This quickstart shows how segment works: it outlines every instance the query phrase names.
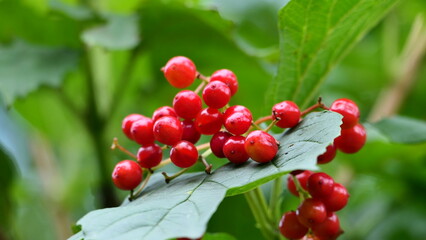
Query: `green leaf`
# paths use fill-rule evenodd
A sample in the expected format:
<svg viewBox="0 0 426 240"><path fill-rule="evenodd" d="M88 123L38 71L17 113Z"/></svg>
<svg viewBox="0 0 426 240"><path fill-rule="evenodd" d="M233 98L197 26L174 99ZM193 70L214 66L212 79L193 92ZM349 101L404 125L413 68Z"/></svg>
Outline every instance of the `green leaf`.
<svg viewBox="0 0 426 240"><path fill-rule="evenodd" d="M208 233L204 235L202 239L205 240L236 240L236 238L226 233Z"/></svg>
<svg viewBox="0 0 426 240"><path fill-rule="evenodd" d="M87 45L92 46L100 46L110 50L125 50L134 48L138 44L140 40L139 36L138 23L138 17L135 15L108 15L107 18L108 22L104 25L91 28L83 32L82 39Z"/></svg>
<svg viewBox="0 0 426 240"><path fill-rule="evenodd" d="M352 48L399 0L293 0L280 10L279 18L280 42L281 53L278 74L271 84L270 88L272 93L270 101L293 100L302 107L306 107L315 96L320 86L330 71Z"/></svg>
<svg viewBox="0 0 426 240"><path fill-rule="evenodd" d="M397 143L410 144L421 143L426 142L426 122L419 120L406 117L398 116L393 117L384 119L376 123L372 124L375 128L379 130L381 134L385 136L392 142Z"/></svg>
<svg viewBox="0 0 426 240"><path fill-rule="evenodd" d="M17 41L9 46L0 46L0 94L3 98L6 105L11 105L18 97L24 97L31 92L43 85L55 87L60 86L66 73L77 67L78 54L74 51L60 48L51 48L31 45L21 41Z"/></svg>
<svg viewBox="0 0 426 240"><path fill-rule="evenodd" d="M317 156L323 153L325 149L340 133L341 116L336 113L325 111L323 112L310 114L295 128L287 131L277 139L280 141L280 148L276 158L269 164L259 164L253 161L237 166L233 164L228 164L214 171L212 175L201 173L186 174L174 180L170 184L166 184L161 174L155 174L141 196L133 202L125 201L121 207L97 210L89 213L76 223L82 226L82 231L69 239L78 239L82 237L89 239L132 239L157 240L181 237L197 238L204 234L207 223L224 197L246 192L264 183L296 169L314 169Z"/></svg>

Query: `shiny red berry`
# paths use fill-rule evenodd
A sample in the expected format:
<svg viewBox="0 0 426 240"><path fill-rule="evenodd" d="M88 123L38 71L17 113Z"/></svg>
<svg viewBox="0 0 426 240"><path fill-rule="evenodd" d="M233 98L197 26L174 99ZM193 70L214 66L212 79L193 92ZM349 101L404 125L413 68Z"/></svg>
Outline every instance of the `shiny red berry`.
<svg viewBox="0 0 426 240"><path fill-rule="evenodd" d="M366 132L364 127L360 124L356 124L354 127L347 129L342 129L341 131L341 135L334 140L334 144L336 148L345 153L355 153L359 151L364 145L366 141Z"/></svg>
<svg viewBox="0 0 426 240"><path fill-rule="evenodd" d="M162 70L163 70L165 77L171 85L177 88L185 88L191 85L197 76L197 72L196 67L193 62L189 59L185 57L181 56L177 56L170 59Z"/></svg>
<svg viewBox="0 0 426 240"><path fill-rule="evenodd" d="M177 118L178 117L175 111L172 107L168 106L162 106L154 111L152 118L153 122L154 122L160 118L164 116L169 116Z"/></svg>
<svg viewBox="0 0 426 240"><path fill-rule="evenodd" d="M269 134L263 131L255 130L249 134L246 138L244 147L246 151L250 158L257 162L262 163L270 162L276 155L278 150L278 146L277 142L275 138Z"/></svg>
<svg viewBox="0 0 426 240"><path fill-rule="evenodd" d="M340 223L337 215L333 212L329 212L325 221L321 223L317 224L312 227L312 230L315 236L316 236L321 240L333 240L337 238L342 232L341 228L340 227Z"/></svg>
<svg viewBox="0 0 426 240"><path fill-rule="evenodd" d="M190 120L185 120L181 122L183 130L182 139L190 142L194 144L197 143L201 136L200 132L197 131L195 125L194 121Z"/></svg>
<svg viewBox="0 0 426 240"><path fill-rule="evenodd" d="M220 81L212 81L214 82L209 82L205 88L204 89L202 95L204 101L207 106L218 109L224 107L230 100L231 96L231 92L228 86L224 83Z"/></svg>
<svg viewBox="0 0 426 240"><path fill-rule="evenodd" d="M133 123L131 129L131 133L134 141L141 145L153 144L155 140L154 138L153 129L153 122L150 118L144 117L143 117Z"/></svg>
<svg viewBox="0 0 426 240"><path fill-rule="evenodd" d="M245 150L244 145L245 141L245 137L241 136L231 136L225 143L223 147L223 152L227 159L232 162L237 164L241 164L245 162L249 159L249 157Z"/></svg>
<svg viewBox="0 0 426 240"><path fill-rule="evenodd" d="M289 174L287 178L287 187L288 189L293 195L298 196L299 196L299 194L294 183L292 175L295 175L296 178L299 182L301 186L304 190L308 190L307 187L307 183L308 179L313 173L313 172L309 170L305 170L296 174Z"/></svg>
<svg viewBox="0 0 426 240"><path fill-rule="evenodd" d="M313 173L308 179L307 185L308 191L313 198L316 198L321 199L325 197L327 197L332 193L334 186L334 181L328 174L321 172L317 172L319 173Z"/></svg>
<svg viewBox="0 0 426 240"><path fill-rule="evenodd" d="M291 212L286 212L282 217L279 223L279 229L282 235L287 238L290 239L297 239L301 238L307 233L309 229L299 222L299 221L295 212L293 211L289 211Z"/></svg>
<svg viewBox="0 0 426 240"><path fill-rule="evenodd" d="M238 90L238 83L236 75L231 71L227 69L220 69L222 70L218 70L212 74L210 78L210 82L216 81L220 81L224 83L230 88L231 92L231 96L233 96Z"/></svg>
<svg viewBox="0 0 426 240"><path fill-rule="evenodd" d="M335 183L333 187L333 191L326 197L323 197L321 200L324 204L327 210L327 211L332 212L338 211L345 207L347 204L349 198L349 194L347 190L343 185L339 183Z"/></svg>
<svg viewBox="0 0 426 240"><path fill-rule="evenodd" d="M233 106L227 109L224 114L224 125L227 130L231 133L236 135L240 135L245 133L250 127L252 122L252 115L251 113L246 107L237 105L238 106Z"/></svg>
<svg viewBox="0 0 426 240"><path fill-rule="evenodd" d="M299 108L294 102L290 101L284 101L274 105L272 109L272 116L274 120L276 119L280 119L277 123L276 121L276 126L280 127L281 128L291 128L297 125L299 122L301 115L300 109Z"/></svg>
<svg viewBox="0 0 426 240"><path fill-rule="evenodd" d="M176 118L168 116L164 116L156 121L154 125L153 130L154 136L156 140L162 143L170 146L175 144L182 139L183 129L181 124L179 120Z"/></svg>
<svg viewBox="0 0 426 240"><path fill-rule="evenodd" d="M212 137L210 141L210 147L212 152L216 157L221 158L225 158L225 156L223 152L223 147L225 143L232 135L229 133L224 131L220 131L220 132L215 133Z"/></svg>
<svg viewBox="0 0 426 240"><path fill-rule="evenodd" d="M122 124L122 130L125 135L130 139L133 140L133 137L131 133L131 127L134 122L144 117L143 115L137 114L130 114L123 119Z"/></svg>
<svg viewBox="0 0 426 240"><path fill-rule="evenodd" d="M232 114L233 114L237 112L242 113L248 117L252 119L252 115L251 111L247 108L241 105L235 105L226 109L225 113L224 111L224 116L225 118Z"/></svg>
<svg viewBox="0 0 426 240"><path fill-rule="evenodd" d="M326 152L321 155L317 157L317 163L320 164L325 164L332 161L335 158L336 154L336 147L332 144L326 148Z"/></svg>
<svg viewBox="0 0 426 240"><path fill-rule="evenodd" d="M162 151L161 147L156 144L151 144L149 145L143 146L139 149L137 154L137 158L139 165L143 168L152 168L158 166L162 159Z"/></svg>
<svg viewBox="0 0 426 240"><path fill-rule="evenodd" d="M342 98L343 99L338 99L333 102L329 109L331 111L333 111L339 113L343 116L341 128L346 129L351 128L357 124L359 120L360 114L358 106L351 100L350 99Z"/></svg>
<svg viewBox="0 0 426 240"><path fill-rule="evenodd" d="M187 141L183 140L175 144L172 148L170 152L170 158L173 163L177 166L182 168L186 168L190 167L196 163L198 159L198 151L194 145L195 144L193 144Z"/></svg>
<svg viewBox="0 0 426 240"><path fill-rule="evenodd" d="M221 129L223 122L222 113L220 113L218 109L212 108L206 108L199 112L195 120L195 125L198 132L205 135L212 135L219 131Z"/></svg>
<svg viewBox="0 0 426 240"><path fill-rule="evenodd" d="M327 211L325 206L322 201L316 199L310 198L308 198L303 201L299 206L296 212L299 222L303 224L305 226L310 228L317 224L318 224L322 222L326 219L327 215Z"/></svg>
<svg viewBox="0 0 426 240"><path fill-rule="evenodd" d="M187 119L191 119L195 118L197 114L201 111L202 107L202 101L200 97L194 92L189 90L183 90L178 93L175 97L173 101L173 107L175 110L177 115L182 118Z"/></svg>
<svg viewBox="0 0 426 240"><path fill-rule="evenodd" d="M119 188L123 190L131 190L135 188L141 183L142 179L142 170L138 163L135 162L130 160L124 160L118 163L117 163L113 171L112 176L113 183Z"/></svg>

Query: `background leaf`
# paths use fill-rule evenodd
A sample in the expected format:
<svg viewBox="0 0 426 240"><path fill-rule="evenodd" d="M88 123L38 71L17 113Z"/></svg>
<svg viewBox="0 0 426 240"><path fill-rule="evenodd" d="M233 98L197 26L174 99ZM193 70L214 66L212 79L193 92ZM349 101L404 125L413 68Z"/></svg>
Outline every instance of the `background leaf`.
<svg viewBox="0 0 426 240"><path fill-rule="evenodd" d="M376 123L372 124L378 130L392 142L397 143L410 144L421 143L426 141L426 122L419 120L411 118L399 116L395 116L397 117L387 118L382 120Z"/></svg>

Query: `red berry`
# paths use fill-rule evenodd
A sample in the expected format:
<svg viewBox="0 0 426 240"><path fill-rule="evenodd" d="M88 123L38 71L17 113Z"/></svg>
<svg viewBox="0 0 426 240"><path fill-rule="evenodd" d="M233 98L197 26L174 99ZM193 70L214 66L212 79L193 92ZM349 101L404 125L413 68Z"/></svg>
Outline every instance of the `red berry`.
<svg viewBox="0 0 426 240"><path fill-rule="evenodd" d="M335 158L336 154L336 147L332 144L326 148L326 152L319 156L318 155L317 162L319 164L323 164L327 163L331 161Z"/></svg>
<svg viewBox="0 0 426 240"><path fill-rule="evenodd" d="M226 118L230 115L237 112L243 113L245 115L250 118L252 118L252 115L249 109L241 105L235 105L226 109L225 114L224 112L224 117Z"/></svg>
<svg viewBox="0 0 426 240"><path fill-rule="evenodd" d="M305 226L310 228L317 224L321 223L322 222L326 219L327 213L326 207L324 205L321 201L316 199L310 198L308 198L303 201L299 206L296 212L299 222L303 224Z"/></svg>
<svg viewBox="0 0 426 240"><path fill-rule="evenodd" d="M225 143L223 147L223 152L227 159L232 162L237 164L241 164L245 162L249 159L249 157L245 150L244 145L245 141L245 137L241 136L231 136Z"/></svg>
<svg viewBox="0 0 426 240"><path fill-rule="evenodd" d="M194 92L189 90L183 90L178 93L175 97L173 101L173 107L175 110L178 116L185 119L191 119L195 118L197 114L201 111L202 107L202 101L200 97Z"/></svg>
<svg viewBox="0 0 426 240"><path fill-rule="evenodd" d="M224 83L229 87L231 92L231 96L232 96L237 92L238 88L238 83L236 75L231 71L227 69L220 69L222 70L218 70L212 74L210 78L210 82L216 81L220 81Z"/></svg>
<svg viewBox="0 0 426 240"><path fill-rule="evenodd" d="M160 118L164 116L169 116L177 118L178 117L175 111L172 107L168 106L162 106L154 111L152 118L153 122L154 122Z"/></svg>
<svg viewBox="0 0 426 240"><path fill-rule="evenodd" d="M334 140L334 144L336 148L345 153L355 153L359 151L364 145L366 141L366 132L364 128L361 124L357 124L352 128L346 129L342 129L341 131L341 135Z"/></svg>
<svg viewBox="0 0 426 240"><path fill-rule="evenodd" d="M187 141L183 140L175 144L172 148L170 152L170 158L173 163L177 166L182 168L186 168L190 167L196 163L198 159L198 151L194 145L195 144L193 144Z"/></svg>
<svg viewBox="0 0 426 240"><path fill-rule="evenodd" d="M287 187L288 189L293 195L298 196L299 196L299 192L298 194L292 175L295 175L296 178L299 182L301 186L304 190L307 190L307 183L308 179L313 173L314 172L307 170L305 170L301 172L296 174L289 174L287 178Z"/></svg>
<svg viewBox="0 0 426 240"><path fill-rule="evenodd" d="M360 114L358 107L352 100L344 98L340 99L338 99L333 102L329 109L331 111L333 111L339 113L343 116L341 128L344 129L351 128L357 124L359 120Z"/></svg>
<svg viewBox="0 0 426 240"><path fill-rule="evenodd" d="M228 86L224 83L220 81L214 81L209 83L208 83L206 87L204 89L202 95L204 101L206 105L210 106L209 107L218 109L224 107L230 100L231 96L231 92Z"/></svg>
<svg viewBox="0 0 426 240"><path fill-rule="evenodd" d="M142 170L140 166L136 162L129 160L124 160L118 163L117 163L113 171L112 175L112 179L115 185L119 188L123 190L131 190L135 188L141 183L142 179Z"/></svg>
<svg viewBox="0 0 426 240"><path fill-rule="evenodd" d="M282 217L279 223L279 229L282 235L287 238L292 239L297 239L301 238L308 232L308 228L303 225L298 221L296 213L294 211L290 211L290 212L285 213Z"/></svg>
<svg viewBox="0 0 426 240"><path fill-rule="evenodd" d="M134 122L144 117L143 115L137 114L130 114L123 119L122 124L122 130L125 135L130 139L133 140L133 137L131 133L131 127Z"/></svg>
<svg viewBox="0 0 426 240"><path fill-rule="evenodd" d="M334 186L334 181L330 176L325 173L321 172L317 173L313 173L308 179L307 185L308 191L313 198L316 198L321 199L330 195L333 190Z"/></svg>
<svg viewBox="0 0 426 240"><path fill-rule="evenodd" d="M206 108L199 112L195 120L195 125L198 132L205 135L212 135L219 131L221 129L223 121L222 116L218 109L212 108Z"/></svg>
<svg viewBox="0 0 426 240"><path fill-rule="evenodd" d="M131 133L134 141L141 145L153 144L155 140L154 138L153 129L153 122L150 118L144 117L143 117L133 123L131 129Z"/></svg>
<svg viewBox="0 0 426 240"><path fill-rule="evenodd" d="M163 70L165 77L171 85L177 88L185 88L191 85L195 79L197 75L197 71L195 66L193 62L189 59L185 57L181 56L177 56L170 59L162 70Z"/></svg>
<svg viewBox="0 0 426 240"><path fill-rule="evenodd" d="M349 195L348 191L347 190L343 185L339 183L335 183L333 187L333 191L326 197L322 198L321 200L324 204L327 210L327 211L332 212L338 211L345 207L348 201Z"/></svg>
<svg viewBox="0 0 426 240"><path fill-rule="evenodd" d="M183 130L182 139L190 142L194 144L197 143L201 136L200 132L197 131L195 125L195 123L191 120L185 120L181 122Z"/></svg>
<svg viewBox="0 0 426 240"><path fill-rule="evenodd" d="M329 212L325 221L321 223L317 224L312 227L312 230L315 236L316 236L321 240L333 240L337 238L342 232L341 228L340 227L340 223L338 217L335 213L331 212Z"/></svg>
<svg viewBox="0 0 426 240"><path fill-rule="evenodd" d="M231 133L236 135L240 135L245 133L250 127L252 122L252 115L250 111L245 107L237 105L238 106L233 106L227 109L224 114L224 125L227 130Z"/></svg>
<svg viewBox="0 0 426 240"><path fill-rule="evenodd" d="M156 121L153 128L153 131L155 139L160 142L167 145L173 145L180 141L182 137L183 131L182 125L181 125L180 121L176 118L168 116L164 116Z"/></svg>
<svg viewBox="0 0 426 240"><path fill-rule="evenodd" d="M215 133L212 137L210 141L210 147L212 152L216 157L221 158L225 158L225 156L223 152L223 147L225 143L232 135L229 133L224 131L220 131L220 132Z"/></svg>
<svg viewBox="0 0 426 240"><path fill-rule="evenodd" d="M284 101L274 105L272 109L272 116L274 120L278 118L280 119L277 123L276 121L276 126L280 127L281 128L291 128L297 125L299 122L301 115L299 108L294 102L290 101Z"/></svg>
<svg viewBox="0 0 426 240"><path fill-rule="evenodd" d="M250 133L246 138L245 145L245 149L247 153L251 158L257 162L261 163L270 162L275 156L278 150L277 142L274 137L263 131L257 130Z"/></svg>
<svg viewBox="0 0 426 240"><path fill-rule="evenodd" d="M152 168L158 166L162 159L162 151L161 147L156 144L151 144L149 145L143 146L139 149L137 154L137 158L139 165L143 168Z"/></svg>

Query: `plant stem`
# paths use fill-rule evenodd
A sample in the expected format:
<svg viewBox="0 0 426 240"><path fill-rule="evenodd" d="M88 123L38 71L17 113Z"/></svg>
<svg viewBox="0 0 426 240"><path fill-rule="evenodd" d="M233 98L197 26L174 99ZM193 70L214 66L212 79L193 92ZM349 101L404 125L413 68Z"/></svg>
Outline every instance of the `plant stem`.
<svg viewBox="0 0 426 240"><path fill-rule="evenodd" d="M125 148L120 145L117 138L115 138L114 137L113 142L111 146L111 149L114 150L117 148L121 151L125 153L136 160L137 160L137 156L132 153Z"/></svg>
<svg viewBox="0 0 426 240"><path fill-rule="evenodd" d="M318 108L322 108L323 109L328 110L328 106L327 108L322 102L322 98L320 96L317 103L309 107L303 111L301 112L301 116L303 116L309 113Z"/></svg>
<svg viewBox="0 0 426 240"><path fill-rule="evenodd" d="M282 179L281 177L274 179L273 184L270 199L269 209L270 209L274 222L278 227L277 221L281 216L281 206L282 200L281 196L283 188L282 185Z"/></svg>
<svg viewBox="0 0 426 240"><path fill-rule="evenodd" d="M300 184L300 183L296 177L297 176L291 175L293 179L293 181L296 187L296 189L299 194L300 200L301 202L310 197L308 192L304 190Z"/></svg>
<svg viewBox="0 0 426 240"><path fill-rule="evenodd" d="M148 171L147 175L144 180L141 186L134 194L130 196L129 200L131 201L138 197L141 193L144 188L145 188L148 183L151 176L152 175L150 171Z"/></svg>
<svg viewBox="0 0 426 240"><path fill-rule="evenodd" d="M273 240L274 238L273 230L272 230L267 217L265 214L265 212L260 205L258 197L254 190L248 192L244 194L258 226L257 226L260 230L265 239L269 240Z"/></svg>
<svg viewBox="0 0 426 240"><path fill-rule="evenodd" d="M176 173L171 176L168 176L166 172L162 172L162 174L165 178L166 183L168 183L172 180L181 175L189 169L190 168L185 168Z"/></svg>

